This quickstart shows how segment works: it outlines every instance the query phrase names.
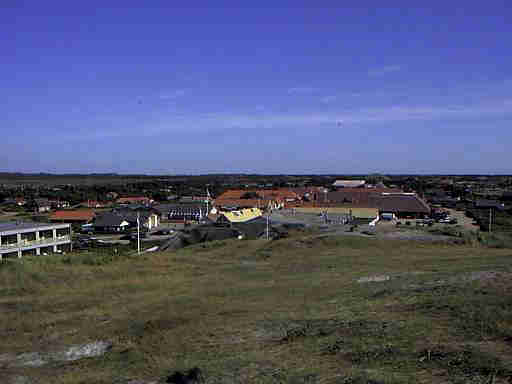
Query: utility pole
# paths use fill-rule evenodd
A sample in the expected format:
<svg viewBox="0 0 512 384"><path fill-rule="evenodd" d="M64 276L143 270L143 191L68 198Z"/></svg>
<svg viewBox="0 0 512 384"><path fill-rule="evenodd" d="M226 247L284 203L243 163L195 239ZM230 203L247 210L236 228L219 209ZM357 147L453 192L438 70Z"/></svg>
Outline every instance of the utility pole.
<svg viewBox="0 0 512 384"><path fill-rule="evenodd" d="M269 221L270 213L271 212L267 213L266 229L266 237L268 241L269 239Z"/></svg>
<svg viewBox="0 0 512 384"><path fill-rule="evenodd" d="M491 233L492 223L492 208L490 208L489 211L489 233Z"/></svg>
<svg viewBox="0 0 512 384"><path fill-rule="evenodd" d="M137 212L137 243L138 253L140 256L140 212Z"/></svg>
<svg viewBox="0 0 512 384"><path fill-rule="evenodd" d="M206 188L207 195L206 200L206 217L208 217L209 213L209 204L210 194L208 188Z"/></svg>

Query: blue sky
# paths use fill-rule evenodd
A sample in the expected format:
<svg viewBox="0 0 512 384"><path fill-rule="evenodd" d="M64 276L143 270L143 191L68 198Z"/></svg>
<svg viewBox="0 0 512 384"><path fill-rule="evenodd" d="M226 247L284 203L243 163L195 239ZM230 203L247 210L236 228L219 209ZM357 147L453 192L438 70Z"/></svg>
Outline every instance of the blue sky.
<svg viewBox="0 0 512 384"><path fill-rule="evenodd" d="M391 2L383 9L378 1L360 2L361 7L339 8L340 2L294 2L260 1L249 7L240 7L240 2L195 2L194 7L179 7L175 1L90 0L86 2L3 0L0 6L0 126L2 131L0 162L1 171L48 172L191 173L228 172L296 173L512 173L512 43L512 7L508 1L430 1L427 7L413 8L410 1Z"/></svg>

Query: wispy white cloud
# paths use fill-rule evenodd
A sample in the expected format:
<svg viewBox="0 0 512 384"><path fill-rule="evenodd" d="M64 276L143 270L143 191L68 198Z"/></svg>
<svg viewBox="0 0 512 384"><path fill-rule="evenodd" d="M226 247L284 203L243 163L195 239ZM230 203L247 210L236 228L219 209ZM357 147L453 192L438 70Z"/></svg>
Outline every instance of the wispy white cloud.
<svg viewBox="0 0 512 384"><path fill-rule="evenodd" d="M371 76L377 76L384 75L388 73L397 72L401 70L403 68L399 65L388 65L390 66L386 66L379 68L375 68L368 70L368 74Z"/></svg>
<svg viewBox="0 0 512 384"><path fill-rule="evenodd" d="M191 132L211 132L217 130L236 129L262 129L291 128L300 129L314 127L318 129L325 128L335 128L344 129L353 125L368 125L398 122L433 121L437 120L448 121L479 118L490 119L512 114L512 103L510 99L501 100L475 105L434 106L430 105L400 105L396 106L339 110L326 113L317 112L303 113L272 113L263 111L257 114L251 113L223 113L195 114L181 113L144 123L144 126L134 126L130 129L111 129L92 132L71 134L70 139L84 139L129 136L154 136L168 133Z"/></svg>
<svg viewBox="0 0 512 384"><path fill-rule="evenodd" d="M310 87L292 87L294 88L289 88L287 91L288 94L293 95L305 95L312 94L315 90L314 88Z"/></svg>

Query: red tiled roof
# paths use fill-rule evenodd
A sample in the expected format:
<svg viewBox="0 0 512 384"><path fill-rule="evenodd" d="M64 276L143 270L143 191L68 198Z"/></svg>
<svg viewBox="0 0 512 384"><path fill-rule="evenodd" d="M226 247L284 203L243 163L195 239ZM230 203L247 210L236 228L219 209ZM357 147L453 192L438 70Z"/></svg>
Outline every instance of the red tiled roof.
<svg viewBox="0 0 512 384"><path fill-rule="evenodd" d="M87 222L92 220L95 216L95 212L92 210L61 210L55 212L50 218L51 220L66 221L85 221Z"/></svg>
<svg viewBox="0 0 512 384"><path fill-rule="evenodd" d="M376 187L374 188L345 188L339 189L335 192L347 192L364 193L401 193L404 191L398 188L389 188L385 187L385 188Z"/></svg>
<svg viewBox="0 0 512 384"><path fill-rule="evenodd" d="M302 207L341 207L364 208L378 208L380 211L420 213L430 213L430 206L423 200L416 195L409 195L397 194L383 195L378 193L372 194L368 193L364 194L344 194L340 192L329 192L325 202L321 196L314 202L285 203L285 208Z"/></svg>
<svg viewBox="0 0 512 384"><path fill-rule="evenodd" d="M217 198L214 202L214 206L224 206L228 207L232 206L236 207L251 208L255 207L262 208L267 207L270 200L268 199L240 199L226 198L220 199L222 198Z"/></svg>
<svg viewBox="0 0 512 384"><path fill-rule="evenodd" d="M261 197L261 199L277 199L275 200L284 199L288 199L292 198L295 199L299 198L299 195L290 189L283 188L283 189L268 190L262 189L233 190L226 191L217 198L222 200L227 199L241 199L241 197L248 193L255 193Z"/></svg>
<svg viewBox="0 0 512 384"><path fill-rule="evenodd" d="M356 204L362 207L366 206L370 207L374 206L374 202L375 198L382 195L382 193L401 193L402 191L398 189L378 188L367 189L353 188L344 188L337 191L327 193L327 196L323 196L319 195L317 199L319 202L342 203L347 203Z"/></svg>
<svg viewBox="0 0 512 384"><path fill-rule="evenodd" d="M256 192L253 190L228 190L226 191L217 197L217 199L240 199L240 197L249 192Z"/></svg>

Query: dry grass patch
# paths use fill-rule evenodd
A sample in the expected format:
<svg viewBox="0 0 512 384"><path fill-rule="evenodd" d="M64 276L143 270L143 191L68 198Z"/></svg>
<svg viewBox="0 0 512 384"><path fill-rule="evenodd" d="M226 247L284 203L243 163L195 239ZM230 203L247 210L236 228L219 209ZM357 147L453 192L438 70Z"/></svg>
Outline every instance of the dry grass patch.
<svg viewBox="0 0 512 384"><path fill-rule="evenodd" d="M177 251L114 259L104 264L67 263L62 260L2 263L0 267L0 337L0 354L36 351L98 340L111 340L114 346L105 356L35 368L0 370L0 378L18 374L58 383L120 383L131 378L162 378L174 371L200 367L209 383L360 383L372 381L385 383L428 382L454 382L465 377L464 370L450 370L451 364L419 362L421 352L433 346L444 348L452 343L497 343L496 355L476 344L465 359L481 361L479 375L483 377L487 368L497 367L496 380L505 378L509 368L503 362L512 357L508 348L511 323L510 316L509 286L503 278L512 267L510 251L350 237L333 237L303 232L275 242L229 240L194 246ZM491 279L455 281L450 279L480 271L499 271ZM379 282L357 283L361 277L388 274L394 278ZM482 357L478 353L498 359L500 366ZM433 288L429 282L441 280L445 283Z"/></svg>

